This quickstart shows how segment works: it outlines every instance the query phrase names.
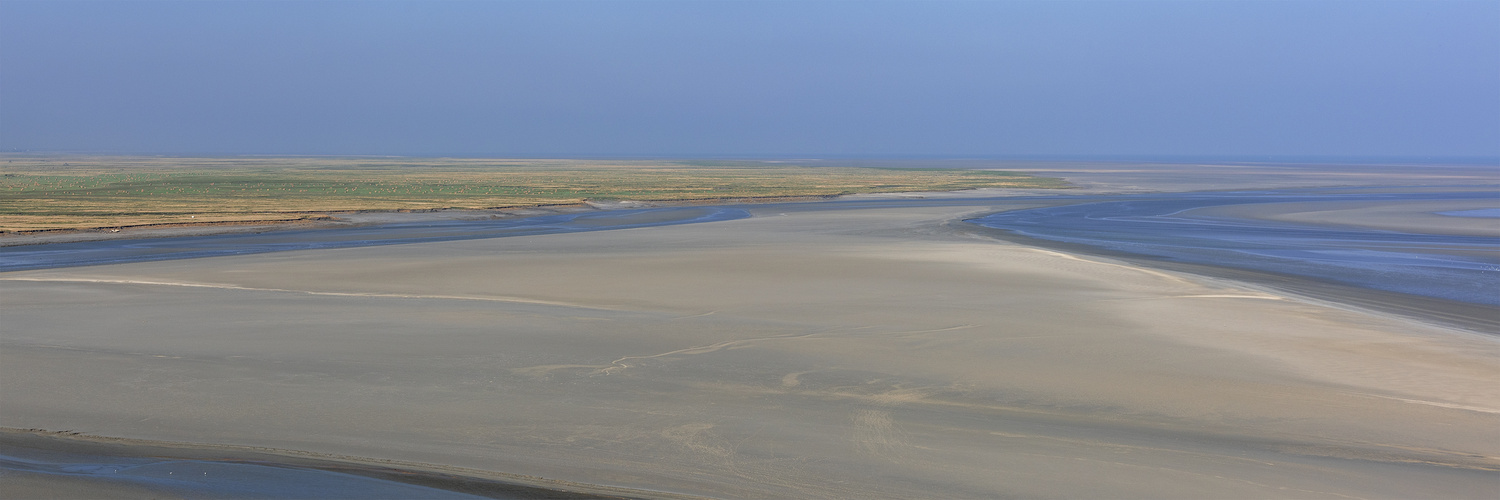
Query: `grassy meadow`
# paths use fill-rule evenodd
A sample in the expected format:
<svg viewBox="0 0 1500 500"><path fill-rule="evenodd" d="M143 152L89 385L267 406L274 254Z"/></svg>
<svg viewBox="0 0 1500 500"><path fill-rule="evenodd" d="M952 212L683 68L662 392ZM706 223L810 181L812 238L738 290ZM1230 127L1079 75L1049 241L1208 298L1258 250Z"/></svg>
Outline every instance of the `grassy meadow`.
<svg viewBox="0 0 1500 500"><path fill-rule="evenodd" d="M1063 181L1000 171L944 169L898 169L851 167L808 167L782 163L744 162L347 158L197 158L0 155L0 232L120 227L150 224L294 220L321 216L331 212L455 209L486 209L575 204L590 200L674 201L772 197L811 197L858 193L957 190L979 188L1065 188Z"/></svg>

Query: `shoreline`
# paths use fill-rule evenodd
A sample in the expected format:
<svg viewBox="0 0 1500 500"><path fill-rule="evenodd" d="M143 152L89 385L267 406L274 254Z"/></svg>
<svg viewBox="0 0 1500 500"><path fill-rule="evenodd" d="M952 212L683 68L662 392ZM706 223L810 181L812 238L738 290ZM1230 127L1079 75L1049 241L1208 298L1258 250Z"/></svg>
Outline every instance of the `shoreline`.
<svg viewBox="0 0 1500 500"><path fill-rule="evenodd" d="M1220 266L1180 262L1086 245L1035 238L977 224L961 219L948 222L956 230L1025 246L1058 251L1079 256L1100 257L1118 261L1137 267L1183 273L1209 281L1226 280L1232 284L1267 289L1274 292L1333 307L1346 308L1370 314L1385 315L1438 327L1453 328L1491 338L1500 337L1500 309L1483 305L1360 287L1300 276Z"/></svg>
<svg viewBox="0 0 1500 500"><path fill-rule="evenodd" d="M180 222L82 228L69 228L0 232L0 248L7 247L128 239L149 239L245 233L257 233L286 230L347 228L397 222L416 222L438 220L472 220L528 217L616 209L792 202L808 202L836 199L843 195L831 196L785 197L777 196L755 197L713 198L686 200L592 200L574 204L556 204L486 209L466 209L454 208L307 212L314 215L301 218L233 221Z"/></svg>

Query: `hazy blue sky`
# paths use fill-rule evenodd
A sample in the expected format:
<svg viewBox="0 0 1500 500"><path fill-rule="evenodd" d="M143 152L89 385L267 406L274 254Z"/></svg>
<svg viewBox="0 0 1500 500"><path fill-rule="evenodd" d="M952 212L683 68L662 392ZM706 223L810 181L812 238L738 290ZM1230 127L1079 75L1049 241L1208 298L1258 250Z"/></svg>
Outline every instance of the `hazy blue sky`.
<svg viewBox="0 0 1500 500"><path fill-rule="evenodd" d="M121 152L554 156L1079 155L1303 155L1500 156L1500 1L1432 1L790 2L328 2L33 2L0 0L0 148Z"/></svg>

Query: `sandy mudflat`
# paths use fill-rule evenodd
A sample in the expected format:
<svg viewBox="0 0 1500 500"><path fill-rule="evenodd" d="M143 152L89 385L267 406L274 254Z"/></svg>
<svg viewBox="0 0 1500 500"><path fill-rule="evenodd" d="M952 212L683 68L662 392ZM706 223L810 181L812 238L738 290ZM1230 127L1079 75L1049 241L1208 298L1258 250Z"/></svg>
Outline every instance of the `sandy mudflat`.
<svg viewBox="0 0 1500 500"><path fill-rule="evenodd" d="M1500 488L1500 349L1495 337L1292 300L1253 289L1002 242L967 233L947 221L1006 206L998 201L967 207L786 211L767 206L750 219L654 228L314 251L5 273L1 276L0 427L62 429L116 437L263 447L414 462L651 491L730 498L1493 498Z"/></svg>
<svg viewBox="0 0 1500 500"><path fill-rule="evenodd" d="M1422 234L1444 234L1474 236L1500 237L1500 219L1442 215L1441 212L1448 212L1494 208L1500 207L1500 197L1487 200L1443 201L1369 202L1270 203L1198 209L1183 213L1190 216L1221 216L1263 219L1313 225L1348 226Z"/></svg>

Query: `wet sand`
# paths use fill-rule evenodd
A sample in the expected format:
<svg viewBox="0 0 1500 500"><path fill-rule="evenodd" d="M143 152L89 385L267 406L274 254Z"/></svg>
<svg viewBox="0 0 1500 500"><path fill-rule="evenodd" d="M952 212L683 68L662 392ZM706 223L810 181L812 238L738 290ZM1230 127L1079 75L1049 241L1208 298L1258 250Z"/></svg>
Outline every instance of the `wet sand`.
<svg viewBox="0 0 1500 500"><path fill-rule="evenodd" d="M0 348L0 425L128 438L257 447L449 467L651 492L730 498L1100 498L1491 498L1500 482L1500 343L1492 336L1292 298L1249 286L1010 243L951 222L1011 206L997 200L970 206L787 211L765 206L750 219L625 230L295 252L5 273L0 278L5 315Z"/></svg>
<svg viewBox="0 0 1500 500"><path fill-rule="evenodd" d="M1334 227L1349 226L1410 233L1500 237L1500 219L1443 215L1442 212L1456 212L1500 207L1500 195L1488 200L1450 201L1274 203L1201 209L1185 212L1185 216L1220 216L1259 219Z"/></svg>

